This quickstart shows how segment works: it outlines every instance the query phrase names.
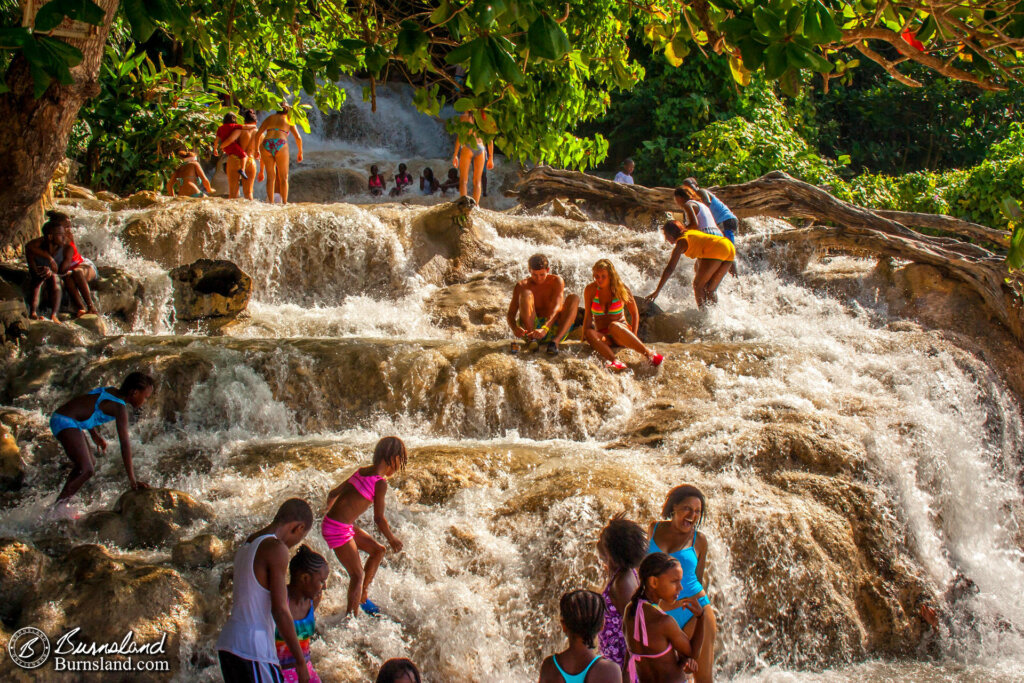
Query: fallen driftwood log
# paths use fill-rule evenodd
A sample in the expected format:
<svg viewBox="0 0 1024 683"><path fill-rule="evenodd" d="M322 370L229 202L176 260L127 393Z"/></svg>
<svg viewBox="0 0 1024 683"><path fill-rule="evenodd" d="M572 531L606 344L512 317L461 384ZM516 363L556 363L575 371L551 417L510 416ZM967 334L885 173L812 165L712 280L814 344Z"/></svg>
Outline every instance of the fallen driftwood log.
<svg viewBox="0 0 1024 683"><path fill-rule="evenodd" d="M1020 341L1024 341L1024 322L1019 280L1007 281L1009 273L1003 256L997 252L1009 243L1009 233L949 216L869 209L840 200L819 187L801 181L776 170L748 183L710 188L738 217L765 216L812 219L817 225L779 232L765 237L769 242L874 254L932 265L964 283L980 295L992 313ZM676 210L672 188L653 188L622 184L577 172L541 166L531 170L516 186L519 202L529 207L556 198L580 199L600 205L668 211ZM993 249L952 237L923 234L912 227L924 228L988 243Z"/></svg>

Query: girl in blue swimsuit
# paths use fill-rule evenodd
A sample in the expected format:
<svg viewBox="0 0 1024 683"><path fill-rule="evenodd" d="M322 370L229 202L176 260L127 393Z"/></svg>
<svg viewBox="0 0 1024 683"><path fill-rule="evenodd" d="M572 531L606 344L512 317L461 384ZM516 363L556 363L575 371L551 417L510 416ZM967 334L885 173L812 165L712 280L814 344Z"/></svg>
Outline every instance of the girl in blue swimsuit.
<svg viewBox="0 0 1024 683"><path fill-rule="evenodd" d="M128 436L128 406L138 409L153 394L155 383L151 377L139 372L129 374L119 388L101 387L70 400L58 408L51 417L50 424L52 434L63 446L74 466L54 505L56 509L66 508L68 501L94 473L95 463L85 436L87 430L99 451L105 451L107 444L98 431L99 426L112 421L116 423L122 457L131 488L136 489L148 487L135 478L131 447Z"/></svg>
<svg viewBox="0 0 1024 683"><path fill-rule="evenodd" d="M707 538L698 530L705 518L706 502L704 494L694 485L680 485L668 492L662 511L663 521L651 525L648 553L664 552L677 560L682 567L683 575L678 599L673 603L662 605L689 638L693 638L695 657L698 662L697 683L710 682L713 669L714 643L717 630L714 611L710 606L703 584L707 550ZM699 621L701 635L694 635Z"/></svg>
<svg viewBox="0 0 1024 683"><path fill-rule="evenodd" d="M622 683L622 672L620 666L598 654L595 641L604 623L605 605L603 598L595 592L587 590L575 590L563 595L560 600L561 627L569 639L569 645L564 651L547 657L541 664L538 683Z"/></svg>

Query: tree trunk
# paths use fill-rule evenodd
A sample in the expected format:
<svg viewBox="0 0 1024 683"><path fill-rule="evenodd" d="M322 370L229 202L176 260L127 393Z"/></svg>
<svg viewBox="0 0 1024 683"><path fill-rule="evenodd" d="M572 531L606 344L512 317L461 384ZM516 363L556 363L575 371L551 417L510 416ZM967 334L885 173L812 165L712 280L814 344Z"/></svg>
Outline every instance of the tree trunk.
<svg viewBox="0 0 1024 683"><path fill-rule="evenodd" d="M0 158L5 160L0 166L0 204L4 209L0 216L0 247L22 242L29 236L17 234L28 213L43 195L60 162L64 158L70 131L82 105L98 93L98 75L110 26L119 4L118 0L94 0L105 12L104 22L91 37L61 39L82 51L84 61L70 70L74 83L67 85L52 83L40 99L34 97L34 83L26 61L19 55L14 58L4 79L10 91L0 96L0 119L5 123L0 128Z"/></svg>
<svg viewBox="0 0 1024 683"><path fill-rule="evenodd" d="M826 224L779 232L765 237L772 243L847 251L894 257L935 266L962 282L980 295L988 307L1019 341L1024 341L1024 311L1021 304L1021 283L1019 278L1010 276L1004 257L982 246L952 238L920 234L907 226L924 227L1004 246L1008 244L1009 233L947 216L866 209L838 199L822 189L795 179L780 171L774 171L748 183L710 188L739 217L766 215L782 218L802 217ZM535 206L553 198L583 199L596 204L666 211L676 210L672 189L626 185L576 172L541 166L530 171L516 187L520 202L527 206Z"/></svg>

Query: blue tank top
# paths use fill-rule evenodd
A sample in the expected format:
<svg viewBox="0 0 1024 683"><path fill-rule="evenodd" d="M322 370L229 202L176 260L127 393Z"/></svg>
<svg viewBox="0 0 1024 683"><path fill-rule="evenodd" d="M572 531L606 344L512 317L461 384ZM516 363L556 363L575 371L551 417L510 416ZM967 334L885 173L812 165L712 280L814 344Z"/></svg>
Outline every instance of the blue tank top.
<svg viewBox="0 0 1024 683"><path fill-rule="evenodd" d="M703 586L696 576L696 570L698 562L698 557L692 542L690 546L669 554L680 562L683 573L680 597L685 598L696 595L704 590ZM658 524L656 523L649 543L648 554L663 552L654 541L654 537ZM696 537L696 532L694 532L694 542Z"/></svg>
<svg viewBox="0 0 1024 683"><path fill-rule="evenodd" d="M720 225L727 220L736 219L736 217L724 203L714 195L708 192L707 197L709 200L708 204L716 223Z"/></svg>
<svg viewBox="0 0 1024 683"><path fill-rule="evenodd" d="M551 657L556 667L566 683L584 683L588 672L595 662L601 658L601 655L596 655L581 673L573 675L567 674L560 666L557 659L557 654Z"/></svg>

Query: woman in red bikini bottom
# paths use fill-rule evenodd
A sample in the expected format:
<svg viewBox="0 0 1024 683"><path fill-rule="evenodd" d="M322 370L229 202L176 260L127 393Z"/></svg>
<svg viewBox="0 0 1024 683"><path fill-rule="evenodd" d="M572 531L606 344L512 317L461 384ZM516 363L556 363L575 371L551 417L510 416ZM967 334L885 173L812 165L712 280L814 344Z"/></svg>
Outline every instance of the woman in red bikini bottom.
<svg viewBox="0 0 1024 683"><path fill-rule="evenodd" d="M621 280L613 264L608 259L600 259L593 267L594 281L585 288L583 299L585 314L583 325L585 339L606 361L606 366L615 371L625 370L627 366L616 358L613 346L620 346L632 349L647 358L652 366L659 366L663 360L663 356L650 349L638 338L639 316L636 303L629 290Z"/></svg>

